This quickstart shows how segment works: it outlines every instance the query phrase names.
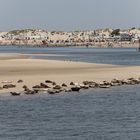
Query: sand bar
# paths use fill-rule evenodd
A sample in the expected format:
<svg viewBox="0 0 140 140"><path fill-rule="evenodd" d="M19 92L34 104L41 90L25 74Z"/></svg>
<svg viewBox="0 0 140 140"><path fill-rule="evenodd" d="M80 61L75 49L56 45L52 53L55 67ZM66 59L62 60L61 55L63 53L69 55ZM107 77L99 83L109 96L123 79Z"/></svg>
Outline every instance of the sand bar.
<svg viewBox="0 0 140 140"><path fill-rule="evenodd" d="M61 84L64 82L68 84L72 81L75 82L81 82L85 80L93 80L97 82L103 81L106 80L110 81L114 78L123 79L132 77L136 78L140 77L140 66L123 66L104 64L96 64L79 62L63 61L47 60L29 59L26 55L14 54L1 54L0 57L0 86L3 86L2 81L11 81L18 86L14 89L2 90L0 92L2 93L12 91L23 91L22 86L25 84L29 86L31 88L32 86L49 79ZM21 84L17 84L17 80L18 80L21 79L25 82Z"/></svg>

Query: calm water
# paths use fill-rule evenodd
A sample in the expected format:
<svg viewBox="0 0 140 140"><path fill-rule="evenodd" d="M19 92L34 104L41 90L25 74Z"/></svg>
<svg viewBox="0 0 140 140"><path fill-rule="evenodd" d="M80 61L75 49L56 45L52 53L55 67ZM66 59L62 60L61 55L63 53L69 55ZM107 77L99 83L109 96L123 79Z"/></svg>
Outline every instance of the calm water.
<svg viewBox="0 0 140 140"><path fill-rule="evenodd" d="M8 47L0 47L0 52L11 53L11 52L16 53L41 54L51 54L48 56L35 56L31 58L38 59L48 59L65 60L78 61L94 63L114 64L121 65L140 65L140 52L136 51L138 50L134 48L115 48L117 49L111 48L105 48L107 49L101 48L28 48ZM53 56L50 56L51 55Z"/></svg>
<svg viewBox="0 0 140 140"><path fill-rule="evenodd" d="M42 94L34 96L23 96L19 97L5 96L0 96L0 140L140 140L140 85L135 86L129 86L115 87L108 89L95 89L83 91L79 93L63 93L55 95ZM134 49L75 49L71 48L67 49L63 48L57 49L52 48L46 49L35 49L31 48L27 50L28 49L22 48L23 49L15 48L10 49L8 48L0 48L0 52L9 52L32 53L44 53L62 55L62 56L45 57L45 59L49 58L49 59L72 60L89 62L108 63L116 64L135 65L140 65L140 54Z"/></svg>
<svg viewBox="0 0 140 140"><path fill-rule="evenodd" d="M116 87L109 89L104 90L100 89L96 89L87 91L86 93L83 91L79 93L75 93L51 95L45 94L34 96L8 97L0 97L0 139L3 140L42 140L139 140L140 138L140 86L126 86L124 87Z"/></svg>

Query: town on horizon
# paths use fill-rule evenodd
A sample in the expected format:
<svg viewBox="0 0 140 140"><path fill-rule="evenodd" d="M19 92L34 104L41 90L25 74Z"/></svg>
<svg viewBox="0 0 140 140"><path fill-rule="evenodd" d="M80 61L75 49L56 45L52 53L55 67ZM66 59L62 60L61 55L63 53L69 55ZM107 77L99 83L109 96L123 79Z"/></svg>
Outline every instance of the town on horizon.
<svg viewBox="0 0 140 140"><path fill-rule="evenodd" d="M7 32L0 32L0 45L21 45L26 46L30 45L31 46L90 46L113 47L117 46L121 47L126 44L126 46L136 47L140 37L140 28L138 28L132 27L134 28L126 29L113 29L109 28L103 29L87 30L79 31L81 30L66 32L68 31L50 31L39 29L27 29L15 30Z"/></svg>

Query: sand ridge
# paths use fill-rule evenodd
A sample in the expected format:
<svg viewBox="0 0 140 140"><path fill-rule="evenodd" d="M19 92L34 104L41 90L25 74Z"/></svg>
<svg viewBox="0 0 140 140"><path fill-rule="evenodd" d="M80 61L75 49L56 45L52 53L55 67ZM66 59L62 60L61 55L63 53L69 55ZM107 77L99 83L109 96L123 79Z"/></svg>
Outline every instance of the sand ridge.
<svg viewBox="0 0 140 140"><path fill-rule="evenodd" d="M35 59L31 59L26 56L27 55L19 54L3 54L5 59L4 60L2 55L0 55L0 56L0 86L4 85L1 82L4 81L11 81L18 86L14 89L2 90L0 92L19 91L23 91L22 87L23 85L27 85L31 88L32 86L49 79L50 80L54 81L60 84L64 83L64 82L68 84L72 81L75 82L79 82L79 83L86 80L93 80L97 82L103 81L106 80L108 81L113 79L114 78L123 79L132 77L136 78L140 77L140 66L124 66L105 64L96 64L79 62L65 61L47 60ZM21 84L16 84L19 79L21 79L25 82Z"/></svg>

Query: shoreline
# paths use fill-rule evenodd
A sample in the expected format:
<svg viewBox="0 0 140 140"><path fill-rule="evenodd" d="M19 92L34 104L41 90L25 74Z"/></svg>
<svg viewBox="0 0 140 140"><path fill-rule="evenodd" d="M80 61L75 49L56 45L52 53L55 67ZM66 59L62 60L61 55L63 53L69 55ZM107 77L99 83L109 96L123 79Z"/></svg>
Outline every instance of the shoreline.
<svg viewBox="0 0 140 140"><path fill-rule="evenodd" d="M0 60L6 60L19 59L28 59L29 57L29 55L24 54L26 55L19 53L0 53Z"/></svg>
<svg viewBox="0 0 140 140"><path fill-rule="evenodd" d="M7 44L0 44L0 47L15 47L15 46L20 48L24 47L29 48L33 48L31 47L36 48L60 48L58 47L63 48L61 47L68 48L139 48L139 44L137 43L133 43L135 44L128 42L124 42L121 44L113 42L113 44L112 42L113 46L109 46L105 43L101 42L102 43L95 43L91 45L82 44L74 45L57 44L48 45L38 44L17 44L19 43L15 44L7 43L9 44L5 43Z"/></svg>
<svg viewBox="0 0 140 140"><path fill-rule="evenodd" d="M22 54L14 54L10 53L12 54L0 54L0 64L1 68L0 75L1 79L0 80L0 87L2 87L3 86L2 81L11 81L13 85L14 83L16 86L16 88L4 89L0 90L0 94L6 93L19 91L19 92L23 91L23 85L27 85L31 90L33 88L32 87L41 83L45 83L46 80L50 80L55 82L60 85L64 83L68 85L72 82L82 84L84 80L85 81L92 81L100 83L100 82L105 81L110 81L113 79L127 79L132 77L136 78L140 78L140 66L122 66L118 65L102 64L97 64L81 62L66 61L48 60L34 59L30 59L27 54L27 56ZM17 81L21 79L22 81L23 79L23 83L17 83ZM4 55L5 59L2 58L2 55Z"/></svg>

